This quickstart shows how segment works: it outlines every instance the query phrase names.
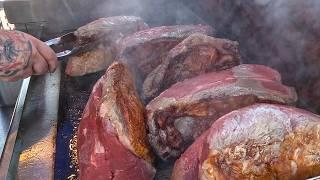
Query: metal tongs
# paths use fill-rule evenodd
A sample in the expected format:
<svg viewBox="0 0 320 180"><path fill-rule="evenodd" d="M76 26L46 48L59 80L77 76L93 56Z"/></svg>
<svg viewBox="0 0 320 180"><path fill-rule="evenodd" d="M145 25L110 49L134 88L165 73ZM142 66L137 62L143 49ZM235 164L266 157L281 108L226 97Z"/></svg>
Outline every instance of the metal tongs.
<svg viewBox="0 0 320 180"><path fill-rule="evenodd" d="M58 60L64 60L64 56L65 57L72 55L77 54L81 52L87 51L94 47L100 42L88 42L85 44L81 44L77 43L77 38L74 34L74 32L69 32L71 33L68 33L59 37L46 41L45 43L53 49L57 56Z"/></svg>

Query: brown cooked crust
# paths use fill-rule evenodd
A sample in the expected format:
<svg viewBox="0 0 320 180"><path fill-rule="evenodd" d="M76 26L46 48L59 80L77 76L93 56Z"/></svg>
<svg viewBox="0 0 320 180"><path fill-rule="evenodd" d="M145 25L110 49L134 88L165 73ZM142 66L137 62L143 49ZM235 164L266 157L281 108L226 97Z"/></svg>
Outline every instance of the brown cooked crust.
<svg viewBox="0 0 320 180"><path fill-rule="evenodd" d="M98 46L89 51L85 52L69 57L65 72L67 75L72 76L79 76L104 70L114 61L116 54L116 49L111 44L109 45L99 44Z"/></svg>
<svg viewBox="0 0 320 180"><path fill-rule="evenodd" d="M148 28L148 26L140 17L130 16L112 16L114 17L101 18L91 22L79 28L74 32L75 36L77 36L77 43L80 44L85 44L92 41L101 40L101 38L105 38L105 36L109 36L106 38L110 40L112 39L114 40L124 35L128 34Z"/></svg>
<svg viewBox="0 0 320 180"><path fill-rule="evenodd" d="M128 16L113 16L115 17L101 18L89 23L77 29L74 33L76 37L76 45L86 45L85 49L83 49L75 55L70 57L67 64L66 73L71 76L79 76L87 74L96 72L107 69L110 64L115 61L118 53L117 44L119 40L125 36L144 29L148 28L148 26L140 17Z"/></svg>
<svg viewBox="0 0 320 180"><path fill-rule="evenodd" d="M205 25L177 25L175 26L164 26L152 28L140 31L132 34L122 39L119 43L119 61L130 65L134 70L135 79L139 81L143 81L146 76L155 68L159 65L166 56L167 52L181 41L189 36L194 33L201 33L210 35L214 33L214 31L212 27Z"/></svg>
<svg viewBox="0 0 320 180"><path fill-rule="evenodd" d="M239 65L240 61L240 54L237 42L232 41L225 39L221 39L208 36L204 34L196 33L191 35L184 40L168 52L166 59L148 75L143 84L143 97L146 102L148 102L173 84L202 74L231 68L234 66Z"/></svg>
<svg viewBox="0 0 320 180"><path fill-rule="evenodd" d="M267 104L256 104L251 106L234 111L222 117L213 124L210 129L201 135L175 163L172 178L176 180L182 179L186 180L199 179L213 179L218 180L241 179L273 180L274 179L305 179L320 175L320 155L319 151L320 145L320 116L311 113L303 110L288 106Z"/></svg>
<svg viewBox="0 0 320 180"><path fill-rule="evenodd" d="M112 122L117 130L119 136L123 135L127 137L129 141L129 145L129 149L133 150L133 153L149 162L151 162L153 158L150 149L149 145L146 138L146 127L144 117L144 107L136 92L131 75L127 68L122 64L118 63L114 63L109 67L105 76L109 81L105 82L103 88L103 95L102 102L112 106L107 106L107 108L112 108L113 110L108 111L107 117L108 115L112 121L112 117L119 117L115 119L117 122ZM121 128L116 124L120 123ZM123 144L127 146L128 144Z"/></svg>
<svg viewBox="0 0 320 180"><path fill-rule="evenodd" d="M304 179L318 175L320 171L319 160L320 156L318 151L320 147L318 132L320 128L319 124L314 123L307 128L296 130L286 135L283 142L274 140L276 142L270 142L267 144L260 144L250 140L244 143L240 142L240 143L231 145L227 147L222 151L209 155L207 159L202 166L202 171L203 175L209 178L224 179L229 179L233 178L238 179L272 179L272 177L277 177L277 179ZM274 150L279 147L279 154Z"/></svg>
<svg viewBox="0 0 320 180"><path fill-rule="evenodd" d="M146 107L149 131L148 138L154 150L161 158L165 160L178 157L204 130L208 129L215 120L224 115L234 110L260 102L264 102L280 104L293 104L296 100L296 95L294 89L281 84L279 74L275 71L262 65L241 65L228 70L218 72L214 72L195 77L175 84L151 101Z"/></svg>
<svg viewBox="0 0 320 180"><path fill-rule="evenodd" d="M216 133L219 131L209 130L213 133L208 135L208 142L212 142L209 154L201 166L199 176L205 179L274 179L304 179L316 176L320 174L320 138L319 134L320 128L319 117L302 111L296 109L283 106L265 105L260 105L252 106L253 111L259 118L245 118L251 116L248 111L244 111L248 115L235 115L236 111L224 119L230 120L220 120L219 124L230 124L237 118L239 129L246 125L249 132L254 131L250 134L257 137L252 139L249 136L244 139L239 135L236 143L228 144L229 138L222 142L219 138L223 138L222 132L228 129L227 125L224 127L217 126L211 129L217 128L221 129L221 134ZM268 129L260 132L260 128ZM240 131L234 130L236 134L234 136ZM286 118L284 114L289 113ZM220 143L213 143L218 140ZM264 119L260 116L264 115ZM279 119L280 117L286 119ZM256 130L252 129L254 126ZM247 134L245 132L240 134Z"/></svg>

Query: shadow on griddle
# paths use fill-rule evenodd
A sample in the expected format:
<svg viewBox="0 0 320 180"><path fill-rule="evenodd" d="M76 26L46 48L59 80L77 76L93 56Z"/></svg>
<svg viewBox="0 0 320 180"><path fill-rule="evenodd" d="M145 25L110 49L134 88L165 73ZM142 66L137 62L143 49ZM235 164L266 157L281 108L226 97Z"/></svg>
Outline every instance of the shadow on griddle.
<svg viewBox="0 0 320 180"><path fill-rule="evenodd" d="M174 164L174 160L173 160L166 162L161 160L157 158L156 161L155 166L157 170L156 174L154 179L157 180L170 180Z"/></svg>

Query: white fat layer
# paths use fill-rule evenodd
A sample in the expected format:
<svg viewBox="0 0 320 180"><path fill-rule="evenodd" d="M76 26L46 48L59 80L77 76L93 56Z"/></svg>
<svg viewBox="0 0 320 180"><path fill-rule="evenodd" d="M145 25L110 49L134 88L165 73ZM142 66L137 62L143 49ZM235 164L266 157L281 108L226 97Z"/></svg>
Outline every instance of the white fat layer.
<svg viewBox="0 0 320 180"><path fill-rule="evenodd" d="M285 102L291 97L289 97L285 94L275 91L268 89L267 91L265 87L263 87L259 81L254 79L238 79L236 83L228 84L224 84L220 86L214 86L213 88L209 88L205 90L200 91L196 93L192 94L192 99L196 101L200 99L212 97L229 96L255 95L256 96L260 99L270 100L275 101L281 102ZM187 100L187 97L183 99ZM277 83L279 82L275 82L273 83ZM190 102L190 97L189 100Z"/></svg>
<svg viewBox="0 0 320 180"><path fill-rule="evenodd" d="M270 80L274 78L279 82L281 82L281 75L276 71L268 67L261 65L251 65L241 64L243 65L235 66L236 67L232 68L232 71L235 75L235 77L240 78L259 78L263 79ZM257 72L256 68L258 68L258 67L262 68L267 72L269 72L267 76L266 74ZM270 76L271 74L271 78Z"/></svg>
<svg viewBox="0 0 320 180"><path fill-rule="evenodd" d="M86 136L87 132L87 128L84 128L83 131L83 135Z"/></svg>
<svg viewBox="0 0 320 180"><path fill-rule="evenodd" d="M103 146L100 141L96 139L95 142L95 153L98 154L105 153L105 150Z"/></svg>
<svg viewBox="0 0 320 180"><path fill-rule="evenodd" d="M122 122L124 121L121 111L117 106L116 104L111 98L105 97L108 100L102 103L100 109L100 116L103 117L108 117L112 125L115 129L117 133L119 139L122 144L133 152L135 152L131 144L130 140L128 136L125 132L125 127L124 127Z"/></svg>
<svg viewBox="0 0 320 180"><path fill-rule="evenodd" d="M178 100L181 104L186 103L188 104L192 102L196 102L201 99L212 98L210 97L233 96L254 95L261 99L274 101L283 103L296 101L296 95L294 91L287 92L290 94L285 94L281 92L273 90L268 89L267 91L265 87L263 87L260 81L255 79L247 79L243 78L243 79L239 78L235 83L228 84L224 84L220 81L212 83L209 83L195 87L195 89L204 89L185 97L177 99L173 98L163 98L159 99L155 98L147 107L147 109L157 109L161 110L171 106L172 104L176 104ZM203 86L209 86L207 87L213 86L210 88L203 88ZM272 83L280 83L275 81ZM214 84L222 84L218 86Z"/></svg>
<svg viewBox="0 0 320 180"><path fill-rule="evenodd" d="M286 135L293 132L293 128L297 130L302 129L306 130L309 129L319 122L319 116L297 110L291 109L284 106L269 105L265 104L261 104L253 107L249 107L232 112L220 118L220 120L227 119L229 120L224 121L221 128L213 132L209 135L208 142L210 145L210 149L221 150L228 146L232 144L238 144L244 143L248 140L252 140L258 144L267 144L271 142L275 143L273 148L277 147L277 141L279 143L283 141ZM296 156L299 152L297 149Z"/></svg>
<svg viewBox="0 0 320 180"><path fill-rule="evenodd" d="M97 163L95 159L96 158L95 154L91 154L90 157L90 164L91 164L96 167L97 167Z"/></svg>
<svg viewBox="0 0 320 180"><path fill-rule="evenodd" d="M181 134L184 138L185 139L190 138L188 139L193 138L193 132L194 132L193 128L195 125L194 119L191 117L181 117L179 118L178 118L174 121L174 125L175 127Z"/></svg>
<svg viewBox="0 0 320 180"><path fill-rule="evenodd" d="M294 176L296 173L298 168L296 163L294 162L296 161L291 161L291 165L290 163L291 167L291 174Z"/></svg>
<svg viewBox="0 0 320 180"><path fill-rule="evenodd" d="M210 144L210 149L216 149L220 150L231 144L239 143L240 142L244 142L247 140L253 140L257 143L261 144L265 144L273 140L282 141L287 133L292 131L290 120L290 118L287 113L275 108L261 106L253 109L247 109L244 113L240 113L237 111L228 116L228 121L224 122L223 128L217 133L215 133L216 137L215 138L209 138Z"/></svg>

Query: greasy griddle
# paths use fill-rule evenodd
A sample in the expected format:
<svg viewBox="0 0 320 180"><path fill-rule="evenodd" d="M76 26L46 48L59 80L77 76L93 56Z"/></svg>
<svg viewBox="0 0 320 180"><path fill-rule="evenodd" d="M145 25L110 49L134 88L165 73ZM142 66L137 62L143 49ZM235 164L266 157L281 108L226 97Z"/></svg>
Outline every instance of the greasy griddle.
<svg viewBox="0 0 320 180"><path fill-rule="evenodd" d="M64 180L68 179L70 180L77 179L77 168L74 162L74 152L71 147L74 146L74 142L76 133L83 111L91 93L93 87L96 82L104 73L104 71L79 77L73 77L67 76L64 72L65 64L62 65L62 70L60 90L59 111L59 119L57 132L56 147L56 152L55 167L54 180ZM164 162L158 159L157 159L155 164L157 171L155 179L158 180L163 180L170 179L172 169L174 162Z"/></svg>
<svg viewBox="0 0 320 180"><path fill-rule="evenodd" d="M68 76L64 73L65 65L63 65L61 78L59 108L59 119L57 132L56 149L55 170L55 174L54 179L57 180L76 179L77 172L77 168L73 162L73 158L72 153L73 153L70 149L70 143L76 133L76 130L79 124L83 111L91 93L93 87L95 83L105 72L100 72L93 74L86 75L81 77L72 77Z"/></svg>

